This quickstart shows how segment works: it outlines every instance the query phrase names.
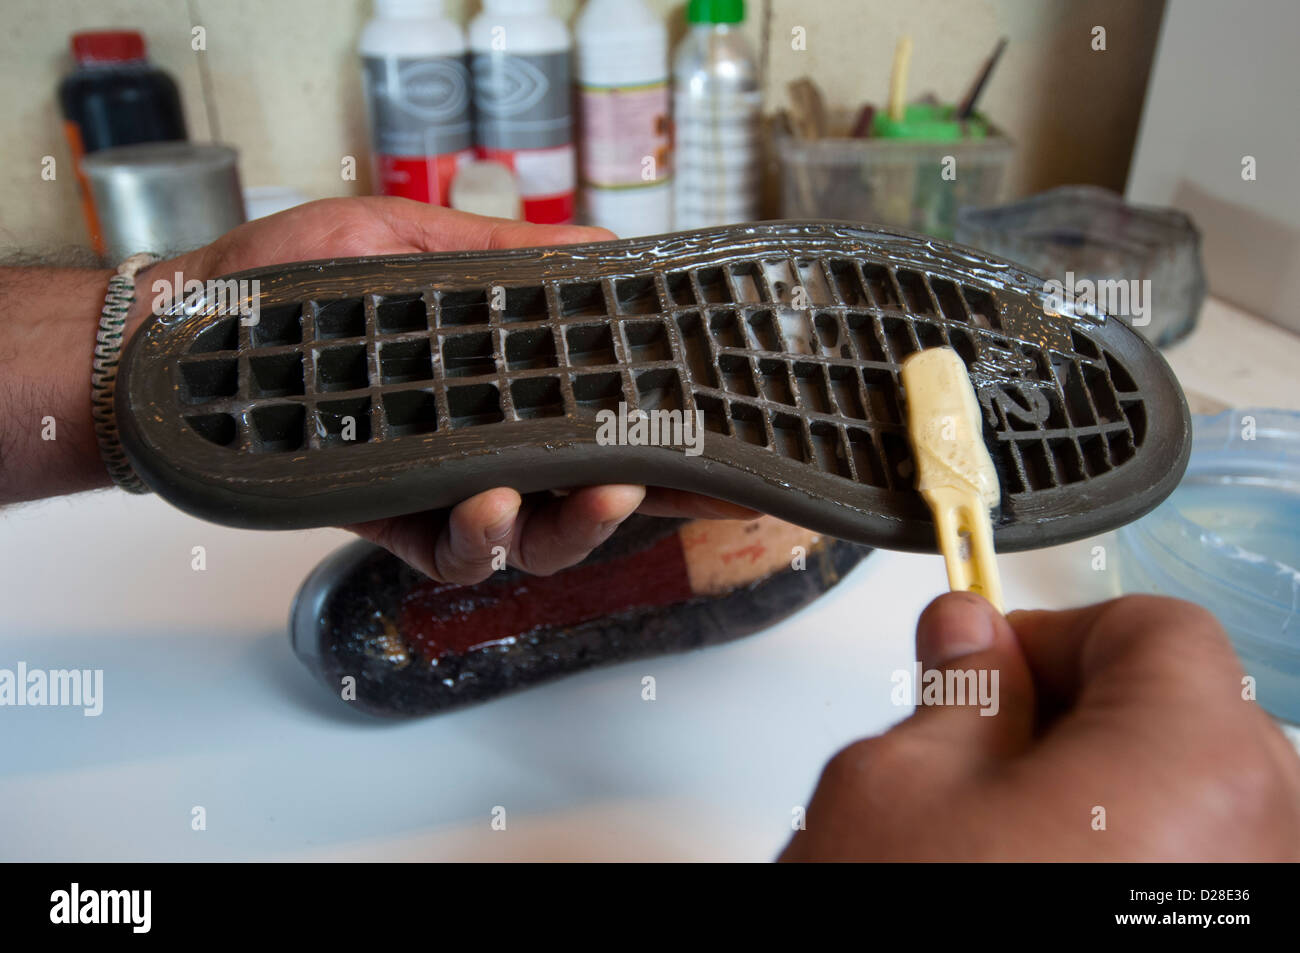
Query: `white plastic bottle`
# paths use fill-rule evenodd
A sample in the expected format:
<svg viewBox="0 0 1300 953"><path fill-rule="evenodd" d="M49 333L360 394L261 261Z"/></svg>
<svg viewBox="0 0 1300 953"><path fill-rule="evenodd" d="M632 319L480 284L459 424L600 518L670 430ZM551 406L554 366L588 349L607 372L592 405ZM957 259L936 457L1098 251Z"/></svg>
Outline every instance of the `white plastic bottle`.
<svg viewBox="0 0 1300 953"><path fill-rule="evenodd" d="M382 194L400 196L445 206L449 204L450 186L458 165L473 158L471 92L464 34L458 25L443 17L443 0L375 0L375 16L364 28L359 45L366 90L374 164L375 190Z"/></svg>
<svg viewBox="0 0 1300 953"><path fill-rule="evenodd" d="M578 147L582 205L587 223L607 228L621 237L655 234L672 231L672 145L668 77L667 26L640 0L588 0L575 25L579 125Z"/></svg>
<svg viewBox="0 0 1300 953"><path fill-rule="evenodd" d="M469 33L475 109L475 142L479 157L499 161L514 172L522 199L524 218L531 222L557 224L574 220L575 176L571 105L572 95L569 33L563 22L551 14L549 0L484 0L483 11L470 22Z"/></svg>
<svg viewBox="0 0 1300 953"><path fill-rule="evenodd" d="M755 220L758 216L761 181L760 148L761 95L755 58L740 26L744 19L744 0L690 0L687 13L689 31L677 48L673 69L676 146L674 187L677 230Z"/></svg>

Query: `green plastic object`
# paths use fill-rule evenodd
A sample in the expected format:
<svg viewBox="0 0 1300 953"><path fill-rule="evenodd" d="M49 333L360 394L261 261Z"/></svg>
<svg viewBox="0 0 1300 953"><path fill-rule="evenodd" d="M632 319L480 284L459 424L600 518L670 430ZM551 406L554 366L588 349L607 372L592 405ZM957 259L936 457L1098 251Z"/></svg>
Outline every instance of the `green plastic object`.
<svg viewBox="0 0 1300 953"><path fill-rule="evenodd" d="M906 105L903 121L893 121L884 110L875 115L873 131L875 136L882 138L919 140L935 142L957 141L986 138L988 130L986 121L977 114L964 121L954 119L955 106L918 103Z"/></svg>
<svg viewBox="0 0 1300 953"><path fill-rule="evenodd" d="M687 20L691 23L741 23L745 16L744 0L690 0L687 11Z"/></svg>

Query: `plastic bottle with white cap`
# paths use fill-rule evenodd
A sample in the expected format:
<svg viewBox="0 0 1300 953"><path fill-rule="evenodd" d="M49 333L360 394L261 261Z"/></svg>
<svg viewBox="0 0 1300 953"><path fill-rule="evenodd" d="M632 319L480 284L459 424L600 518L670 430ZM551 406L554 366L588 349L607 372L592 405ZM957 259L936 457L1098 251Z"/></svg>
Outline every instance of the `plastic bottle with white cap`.
<svg viewBox="0 0 1300 953"><path fill-rule="evenodd" d="M451 183L458 166L473 158L471 94L464 33L458 25L443 16L443 0L375 0L375 17L363 29L360 46L374 157L375 190L382 194L398 196L447 206Z"/></svg>
<svg viewBox="0 0 1300 953"><path fill-rule="evenodd" d="M672 231L672 170L667 35L665 23L640 0L588 0L575 25L576 65L579 111L579 164L583 212L587 223L607 228L623 238Z"/></svg>
<svg viewBox="0 0 1300 953"><path fill-rule="evenodd" d="M524 218L531 222L557 224L574 220L575 176L571 100L570 36L564 22L550 13L549 0L484 0L483 11L470 22L469 31L475 112L475 141L479 157L498 161L514 172L523 202Z"/></svg>

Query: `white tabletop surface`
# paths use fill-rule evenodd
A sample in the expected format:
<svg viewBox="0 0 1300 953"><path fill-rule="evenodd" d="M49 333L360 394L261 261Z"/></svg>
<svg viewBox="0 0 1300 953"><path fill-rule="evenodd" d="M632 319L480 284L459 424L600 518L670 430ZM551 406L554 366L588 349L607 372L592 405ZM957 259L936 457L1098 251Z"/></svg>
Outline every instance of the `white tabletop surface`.
<svg viewBox="0 0 1300 953"><path fill-rule="evenodd" d="M0 511L0 667L104 669L104 713L86 718L78 708L0 707L0 860L333 859L771 859L789 836L793 809L804 804L825 760L847 742L883 730L909 712L890 703L890 674L913 664L912 632L919 610L945 586L941 558L876 552L827 597L769 631L725 646L589 672L460 712L409 722L381 721L354 714L310 677L290 652L285 623L295 589L316 562L349 538L344 532L257 533L217 527L192 519L154 499L102 492ZM1294 369L1300 363L1300 338L1211 302L1196 335L1169 355L1187 386L1224 403L1295 406ZM1115 572L1093 570L1095 545L1110 545L1106 536L1044 551L998 558L1010 607L1058 607L1104 599L1116 591ZM1238 378L1240 347L1261 347L1253 374ZM641 700L642 676L656 676L657 700ZM192 569L194 546L206 547L206 571ZM206 812L206 830L192 830L193 808ZM506 808L504 832L490 825L496 807ZM1259 372L1260 358L1280 376Z"/></svg>

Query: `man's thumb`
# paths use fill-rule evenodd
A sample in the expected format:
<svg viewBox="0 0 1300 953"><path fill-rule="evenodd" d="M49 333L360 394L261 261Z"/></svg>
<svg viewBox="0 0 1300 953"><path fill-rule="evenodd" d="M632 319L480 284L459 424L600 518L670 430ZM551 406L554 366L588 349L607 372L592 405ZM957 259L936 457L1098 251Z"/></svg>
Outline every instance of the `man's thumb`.
<svg viewBox="0 0 1300 953"><path fill-rule="evenodd" d="M933 601L923 612L917 626L917 651L920 673L912 692L917 711L894 731L933 745L952 767L961 767L975 761L1005 757L1021 752L1032 739L1035 717L1034 691L1030 672L1011 625L988 601L970 592L947 593Z"/></svg>

